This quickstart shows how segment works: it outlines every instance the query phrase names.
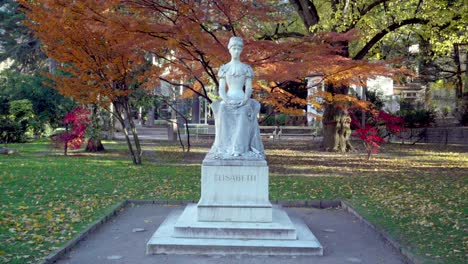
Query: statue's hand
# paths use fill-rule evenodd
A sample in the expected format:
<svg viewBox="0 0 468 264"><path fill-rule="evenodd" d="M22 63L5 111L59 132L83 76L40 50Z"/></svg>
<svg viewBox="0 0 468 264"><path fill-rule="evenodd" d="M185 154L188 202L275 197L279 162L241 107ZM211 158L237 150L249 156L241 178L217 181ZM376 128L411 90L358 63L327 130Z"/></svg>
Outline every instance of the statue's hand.
<svg viewBox="0 0 468 264"><path fill-rule="evenodd" d="M238 107L242 106L242 101L236 100L232 100L228 99L224 101L226 102L225 103L229 106L234 108L238 108Z"/></svg>

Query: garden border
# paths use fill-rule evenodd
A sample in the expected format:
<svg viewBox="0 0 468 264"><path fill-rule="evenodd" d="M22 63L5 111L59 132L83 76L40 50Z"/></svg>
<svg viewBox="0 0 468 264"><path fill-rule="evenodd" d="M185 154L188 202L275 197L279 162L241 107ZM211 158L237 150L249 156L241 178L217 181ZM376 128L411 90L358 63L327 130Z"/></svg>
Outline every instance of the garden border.
<svg viewBox="0 0 468 264"><path fill-rule="evenodd" d="M404 257L406 262L410 264L421 264L422 262L395 240L389 236L387 232L371 223L359 214L352 206L341 200L296 200L292 201L280 200L271 200L272 204L277 204L286 207L310 207L322 209L341 207L347 212L355 216L364 224L373 230L378 234ZM63 246L52 253L45 257L41 264L53 264L67 253L72 250L73 247L86 238L86 236L93 232L119 214L120 210L131 204L145 204L168 205L185 205L191 203L196 203L199 201L193 200L123 200L114 206L109 213L92 223L83 231L77 234L73 239L69 241Z"/></svg>

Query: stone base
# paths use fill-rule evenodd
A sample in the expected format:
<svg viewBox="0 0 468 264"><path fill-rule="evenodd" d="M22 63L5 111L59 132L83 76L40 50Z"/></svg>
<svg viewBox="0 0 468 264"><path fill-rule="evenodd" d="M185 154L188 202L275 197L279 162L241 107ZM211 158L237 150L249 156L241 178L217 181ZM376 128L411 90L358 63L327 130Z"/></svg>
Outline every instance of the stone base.
<svg viewBox="0 0 468 264"><path fill-rule="evenodd" d="M253 255L286 255L290 256L303 255L323 255L323 249L320 243L301 219L288 216L282 209L274 207L273 212L273 222L268 223L203 222L197 221L194 213L197 209L195 205L190 205L184 210L175 210L170 214L153 235L147 244L147 254L189 254L222 255L240 254Z"/></svg>
<svg viewBox="0 0 468 264"><path fill-rule="evenodd" d="M189 204L180 216L175 224L174 229L173 237L186 238L199 238L238 239L272 239L293 240L297 239L297 234L294 226L287 214L282 210L278 208L273 208L273 221L268 223L236 222L207 222L197 221L194 216L197 212L197 206L194 204Z"/></svg>
<svg viewBox="0 0 468 264"><path fill-rule="evenodd" d="M268 167L265 160L216 160L204 159L202 167L201 196L198 206L197 216L199 221L210 221L217 222L221 221L234 222L272 222L272 206L269 201L268 186L268 177L269 179Z"/></svg>
<svg viewBox="0 0 468 264"><path fill-rule="evenodd" d="M271 203L267 203L263 205L256 204L254 205L213 205L215 204L206 205L198 204L198 210L197 215L199 221L216 222L272 222L272 207Z"/></svg>

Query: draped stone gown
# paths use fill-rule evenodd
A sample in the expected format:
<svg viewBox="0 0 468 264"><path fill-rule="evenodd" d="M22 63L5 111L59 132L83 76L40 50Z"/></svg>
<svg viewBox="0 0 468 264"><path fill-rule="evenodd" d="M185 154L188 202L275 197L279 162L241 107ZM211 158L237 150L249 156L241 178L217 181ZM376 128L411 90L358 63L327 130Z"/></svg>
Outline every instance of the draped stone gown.
<svg viewBox="0 0 468 264"><path fill-rule="evenodd" d="M257 118L260 110L260 102L250 98L245 105L238 107L231 106L222 100L219 100L211 104L215 119L215 127L216 131L214 144L207 157L218 159L241 159L264 158L264 150ZM228 87L232 81L238 81L253 77L253 72L250 66L242 64L243 67L229 67L229 64L225 64L220 69L218 76L226 79ZM228 91L227 95L229 99L230 95Z"/></svg>

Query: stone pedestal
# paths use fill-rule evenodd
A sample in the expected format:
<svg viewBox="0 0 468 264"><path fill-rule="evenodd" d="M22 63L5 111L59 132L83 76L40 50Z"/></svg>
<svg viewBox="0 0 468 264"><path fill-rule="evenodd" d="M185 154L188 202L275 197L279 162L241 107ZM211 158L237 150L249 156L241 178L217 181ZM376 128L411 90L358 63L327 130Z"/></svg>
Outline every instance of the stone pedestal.
<svg viewBox="0 0 468 264"><path fill-rule="evenodd" d="M190 204L183 210L174 210L154 234L147 244L147 254L218 254L222 255L231 254L269 255L323 255L323 249L320 243L301 219L291 218L278 206L272 206L269 200L268 189L268 167L265 160L213 160L205 159L202 168L201 198L198 204Z"/></svg>
<svg viewBox="0 0 468 264"><path fill-rule="evenodd" d="M216 221L239 222L272 222L272 206L269 201L268 186L268 167L265 160L206 160L205 158L202 168L201 191L202 195L198 205L198 221Z"/></svg>

